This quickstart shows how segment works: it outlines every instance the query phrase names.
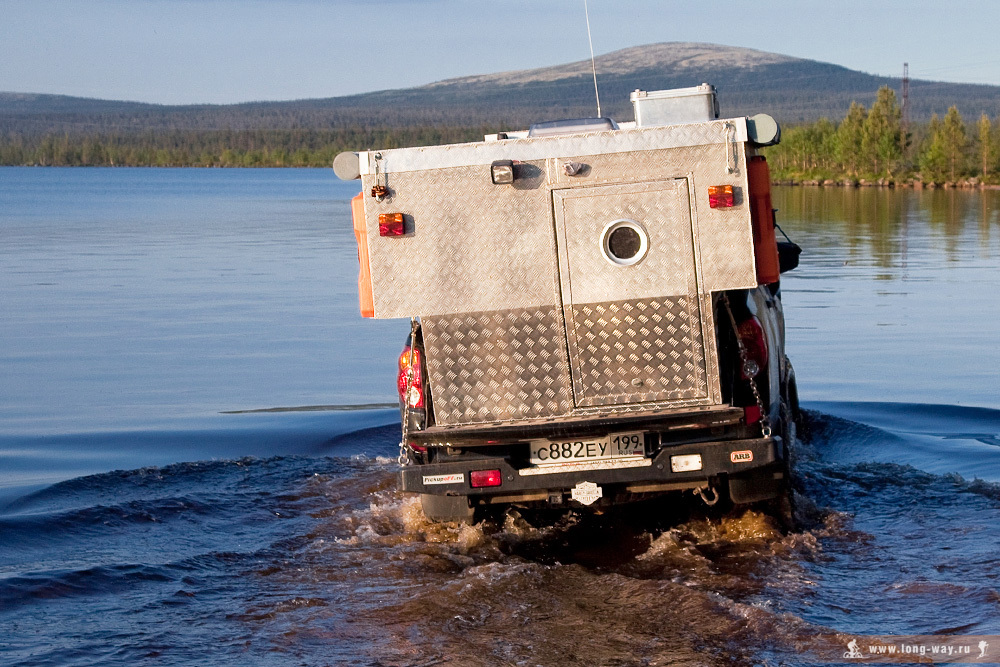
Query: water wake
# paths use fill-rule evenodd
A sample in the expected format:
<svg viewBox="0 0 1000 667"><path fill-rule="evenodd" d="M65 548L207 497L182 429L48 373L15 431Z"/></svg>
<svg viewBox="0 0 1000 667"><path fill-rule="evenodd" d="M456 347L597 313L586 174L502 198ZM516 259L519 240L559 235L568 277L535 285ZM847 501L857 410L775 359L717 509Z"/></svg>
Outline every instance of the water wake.
<svg viewBox="0 0 1000 667"><path fill-rule="evenodd" d="M111 472L68 480L18 498L0 514L0 621L11 628L0 644L12 664L125 663L151 655L164 664L196 664L204 655L189 648L211 646L212 664L545 664L774 664L807 662L821 640L847 643L849 633L997 633L1000 569L993 554L1000 497L995 481L924 466L919 442L936 437L957 465L969 441L988 448L995 412L854 404L832 406L838 415L807 411L794 466L801 529L785 534L771 517L756 509L721 512L653 503L599 515L571 514L549 520L516 511L477 526L429 523L415 498L397 492L392 457L398 435L394 426L354 429L325 440L320 454L217 460ZM852 409L864 422L843 416Z"/></svg>

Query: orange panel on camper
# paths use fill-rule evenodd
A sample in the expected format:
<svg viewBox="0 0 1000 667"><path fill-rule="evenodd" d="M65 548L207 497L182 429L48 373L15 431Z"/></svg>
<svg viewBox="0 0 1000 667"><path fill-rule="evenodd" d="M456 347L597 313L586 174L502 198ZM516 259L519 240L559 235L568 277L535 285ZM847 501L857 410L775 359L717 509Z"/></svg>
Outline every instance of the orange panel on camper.
<svg viewBox="0 0 1000 667"><path fill-rule="evenodd" d="M779 262L775 232L774 212L771 197L769 169L764 156L752 156L748 162L748 179L751 217L757 280L760 285L775 283L780 278Z"/></svg>
<svg viewBox="0 0 1000 667"><path fill-rule="evenodd" d="M358 248L358 254L360 267L358 281L360 311L362 316L368 318L374 317L373 293L370 268L363 194L359 194L352 199L351 204L354 230Z"/></svg>

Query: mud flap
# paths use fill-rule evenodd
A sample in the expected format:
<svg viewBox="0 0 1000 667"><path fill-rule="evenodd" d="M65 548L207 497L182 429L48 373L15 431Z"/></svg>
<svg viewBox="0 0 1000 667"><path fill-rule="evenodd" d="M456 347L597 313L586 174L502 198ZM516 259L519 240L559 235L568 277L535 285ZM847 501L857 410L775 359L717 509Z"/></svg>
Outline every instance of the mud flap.
<svg viewBox="0 0 1000 667"><path fill-rule="evenodd" d="M766 500L770 500L778 497L783 493L786 482L784 478L775 478L775 473L767 471L757 474L744 477L729 477L729 492L731 501L735 504L748 504Z"/></svg>
<svg viewBox="0 0 1000 667"><path fill-rule="evenodd" d="M451 496L420 494L421 507L426 518L432 522L448 522L473 523L474 510L470 505L468 497L463 495L459 496Z"/></svg>

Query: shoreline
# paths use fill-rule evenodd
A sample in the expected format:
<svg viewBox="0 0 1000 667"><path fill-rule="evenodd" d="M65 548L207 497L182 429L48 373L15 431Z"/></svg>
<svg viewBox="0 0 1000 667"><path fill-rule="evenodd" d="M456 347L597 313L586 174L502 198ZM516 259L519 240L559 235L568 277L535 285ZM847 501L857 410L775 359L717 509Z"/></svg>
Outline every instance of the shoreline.
<svg viewBox="0 0 1000 667"><path fill-rule="evenodd" d="M872 180L864 179L802 179L787 178L770 180L772 186L795 186L841 188L868 188L891 189L901 188L917 190L953 189L968 190L1000 190L1000 184L985 184L974 178L939 183L922 181L918 179L899 180L885 179ZM319 166L311 165L149 165L51 165L29 164L18 165L0 164L0 168L107 169L195 169L258 170L265 169L288 170L302 170L333 169L328 165Z"/></svg>
<svg viewBox="0 0 1000 667"><path fill-rule="evenodd" d="M898 181L887 179L873 180L861 179L772 179L772 186L799 186L822 187L861 188L867 187L888 189L903 188L918 190L950 189L981 190L1000 190L1000 185L980 183L976 178L941 183L925 182L918 179L913 179Z"/></svg>

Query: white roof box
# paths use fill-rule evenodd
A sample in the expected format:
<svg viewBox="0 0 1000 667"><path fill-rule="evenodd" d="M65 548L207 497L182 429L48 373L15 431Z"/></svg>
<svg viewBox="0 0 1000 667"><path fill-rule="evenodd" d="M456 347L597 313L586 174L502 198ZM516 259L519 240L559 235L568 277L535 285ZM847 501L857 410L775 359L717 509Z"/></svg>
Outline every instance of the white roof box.
<svg viewBox="0 0 1000 667"><path fill-rule="evenodd" d="M695 87L655 91L636 90L629 96L634 108L636 126L641 127L659 126L709 121L719 118L719 108L714 86L705 83Z"/></svg>

